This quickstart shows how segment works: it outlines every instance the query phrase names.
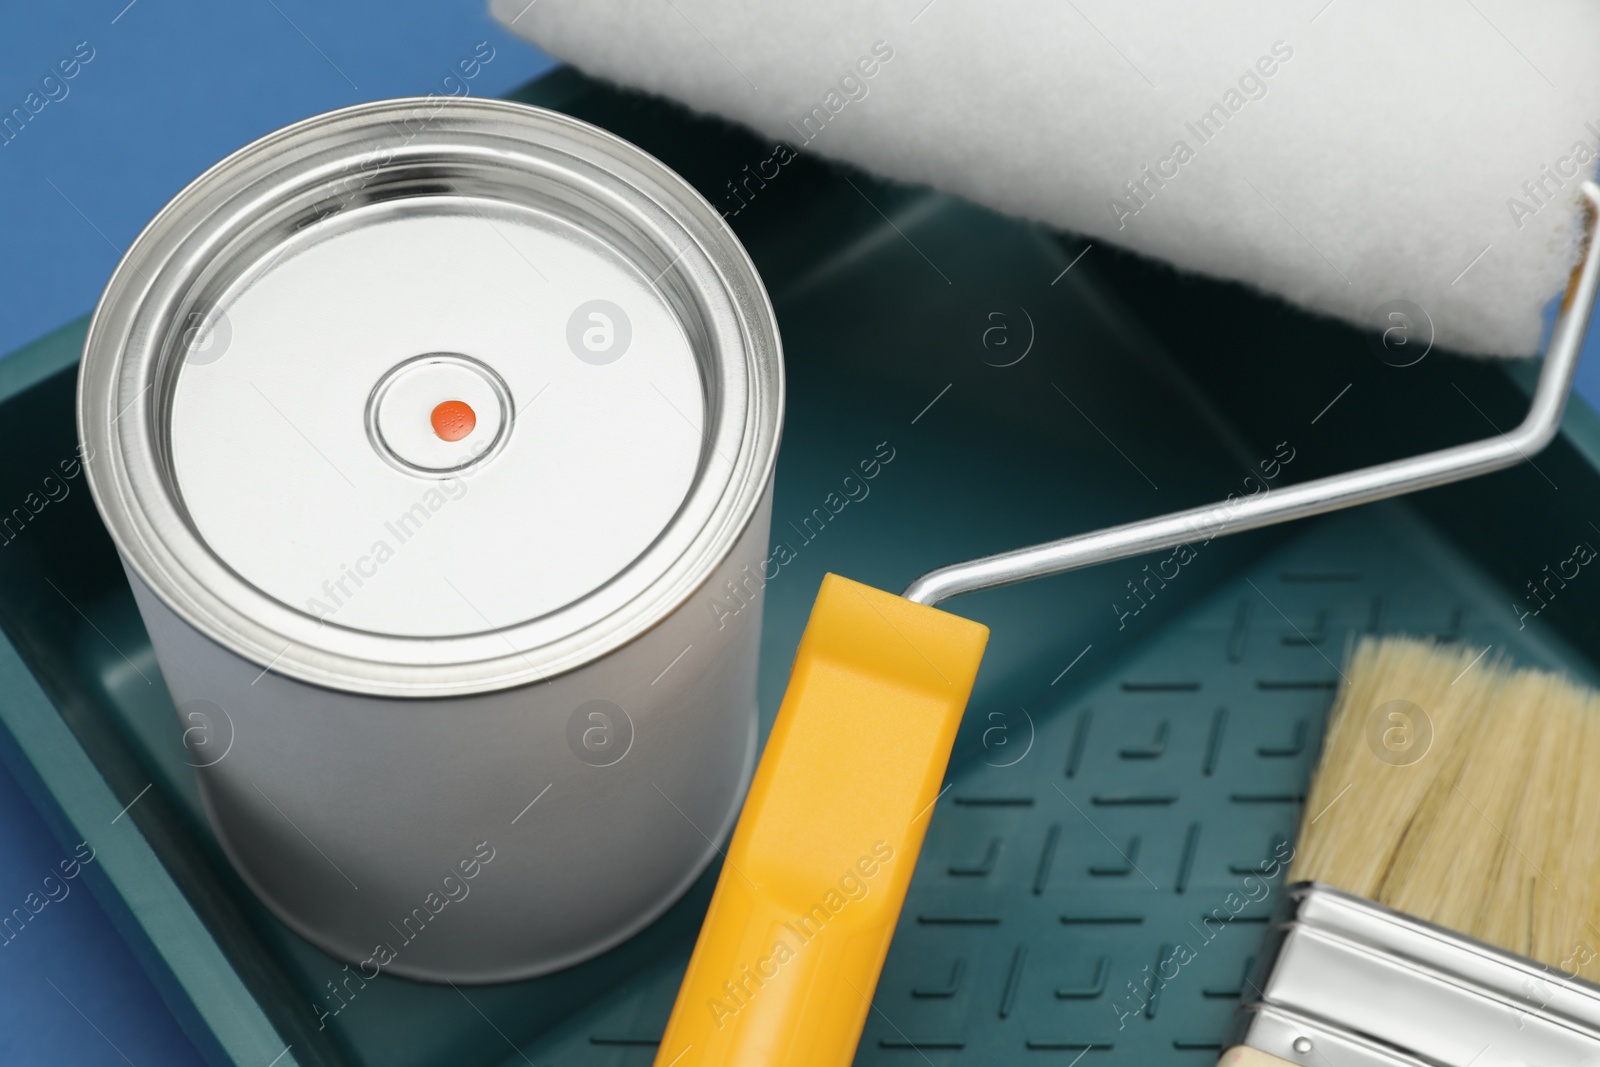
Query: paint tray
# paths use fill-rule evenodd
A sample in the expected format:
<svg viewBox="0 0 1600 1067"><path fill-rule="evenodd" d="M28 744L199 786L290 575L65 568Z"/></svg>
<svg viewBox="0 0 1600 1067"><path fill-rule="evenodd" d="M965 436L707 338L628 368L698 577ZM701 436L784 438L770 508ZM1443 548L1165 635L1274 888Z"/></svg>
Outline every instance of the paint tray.
<svg viewBox="0 0 1600 1067"><path fill-rule="evenodd" d="M1366 632L1440 635L1590 679L1600 640L1600 576L1547 582L1582 542L1600 544L1600 422L1574 398L1560 439L1530 465L1413 497L1211 542L1178 559L1169 552L963 599L949 606L992 627L993 639L858 1052L857 1064L1211 1064L1283 879L1269 862L1293 836L1345 649ZM916 188L895 186L563 69L517 94L607 127L665 160L726 213L767 281L784 333L790 390L772 533L793 555L768 584L760 700L769 724L821 574L831 569L894 591L939 564L1204 503L1482 437L1521 419L1533 369L1432 354L1399 368L1373 337L1221 283L1208 282ZM82 321L0 361L0 423L11 431L0 465L0 510L13 516L0 557L0 748L65 845L88 839L99 854L85 876L202 1054L217 1064L466 1067L518 1064L648 1066L717 875L714 869L648 930L594 961L535 981L457 989L383 977L335 1002L326 989L345 972L266 913L229 868L204 822L177 722L119 564L80 476L60 500L39 496L43 479L75 450L73 395ZM1182 942L1193 955L1153 998L1129 993ZM882 462L865 493L843 479L872 457Z"/></svg>

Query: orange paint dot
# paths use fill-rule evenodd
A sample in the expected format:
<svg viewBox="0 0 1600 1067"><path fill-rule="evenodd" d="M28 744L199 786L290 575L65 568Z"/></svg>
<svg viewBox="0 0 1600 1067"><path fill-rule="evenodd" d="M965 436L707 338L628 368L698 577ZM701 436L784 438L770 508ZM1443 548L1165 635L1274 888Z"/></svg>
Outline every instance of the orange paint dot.
<svg viewBox="0 0 1600 1067"><path fill-rule="evenodd" d="M459 441L471 433L476 425L476 415L470 405L460 400L448 400L437 405L433 410L430 417L432 427L436 435L444 441L451 442Z"/></svg>

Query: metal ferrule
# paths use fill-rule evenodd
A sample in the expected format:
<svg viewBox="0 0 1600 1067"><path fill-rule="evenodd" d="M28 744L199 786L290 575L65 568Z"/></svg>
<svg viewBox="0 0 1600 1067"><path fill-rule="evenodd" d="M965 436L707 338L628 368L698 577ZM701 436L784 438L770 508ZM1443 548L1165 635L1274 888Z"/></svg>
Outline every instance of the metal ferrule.
<svg viewBox="0 0 1600 1067"><path fill-rule="evenodd" d="M1292 1063L1336 1067L1511 1067L1515 1065L1584 1065L1600 1063L1600 986L1317 882L1289 887L1250 982L1227 1045L1251 1047Z"/></svg>

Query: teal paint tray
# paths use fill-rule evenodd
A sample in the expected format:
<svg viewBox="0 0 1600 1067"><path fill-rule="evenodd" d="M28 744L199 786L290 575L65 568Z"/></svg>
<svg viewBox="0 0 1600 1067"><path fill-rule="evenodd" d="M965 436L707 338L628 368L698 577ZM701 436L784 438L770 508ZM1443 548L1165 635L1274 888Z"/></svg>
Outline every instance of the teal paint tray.
<svg viewBox="0 0 1600 1067"><path fill-rule="evenodd" d="M1583 542L1600 543L1600 423L1574 398L1561 439L1529 465L1423 495L1207 543L1179 563L1166 553L966 598L948 606L992 627L993 638L857 1057L858 1064L1205 1064L1214 1060L1283 875L1270 861L1292 840L1345 648L1360 633L1435 634L1590 678L1600 639L1600 580L1581 574L1533 616L1525 587ZM1521 418L1531 371L1433 353L1413 367L1388 366L1363 334L1223 284L1197 280L924 190L886 184L657 101L558 71L518 95L608 127L664 159L726 211L767 281L783 327L791 392L772 531L795 555L768 586L760 704L769 723L821 574L831 570L893 590L940 564L1251 491L1251 475L1279 485L1481 437ZM41 481L74 452L73 395L81 322L0 361L0 420L13 431L0 463L0 684L4 755L68 847L86 838L98 853L85 875L202 1053L216 1064L459 1067L650 1064L717 872L713 871L645 932L591 962L535 981L458 989L383 977L334 1002L326 993L347 972L273 919L228 868L202 816L176 719L114 552L79 478L60 499L40 496ZM1193 955L1153 999L1129 991L1182 943ZM860 459L883 460L865 495L826 507Z"/></svg>

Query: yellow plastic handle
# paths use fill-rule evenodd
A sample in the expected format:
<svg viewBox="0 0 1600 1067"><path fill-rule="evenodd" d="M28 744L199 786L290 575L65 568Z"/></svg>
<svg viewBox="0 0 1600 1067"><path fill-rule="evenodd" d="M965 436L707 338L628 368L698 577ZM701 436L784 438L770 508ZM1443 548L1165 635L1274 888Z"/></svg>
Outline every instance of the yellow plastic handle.
<svg viewBox="0 0 1600 1067"><path fill-rule="evenodd" d="M848 1067L853 1058L988 637L987 627L830 574L826 576L799 647L788 687L726 856L723 869L655 1062L658 1067Z"/></svg>

